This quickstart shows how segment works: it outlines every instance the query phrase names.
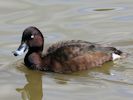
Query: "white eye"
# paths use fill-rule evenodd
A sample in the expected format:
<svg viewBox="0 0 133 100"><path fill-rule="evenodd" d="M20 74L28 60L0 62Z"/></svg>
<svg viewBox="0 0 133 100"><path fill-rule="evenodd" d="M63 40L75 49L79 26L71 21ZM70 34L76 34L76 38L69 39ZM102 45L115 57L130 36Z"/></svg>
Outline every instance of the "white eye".
<svg viewBox="0 0 133 100"><path fill-rule="evenodd" d="M31 35L32 40L34 37L34 35Z"/></svg>

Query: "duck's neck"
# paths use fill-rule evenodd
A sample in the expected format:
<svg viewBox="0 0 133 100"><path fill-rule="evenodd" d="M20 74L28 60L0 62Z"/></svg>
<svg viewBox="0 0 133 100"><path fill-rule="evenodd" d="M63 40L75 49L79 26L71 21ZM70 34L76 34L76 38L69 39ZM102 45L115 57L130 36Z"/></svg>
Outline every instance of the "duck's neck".
<svg viewBox="0 0 133 100"><path fill-rule="evenodd" d="M26 55L24 61L27 67L31 69L44 70L49 70L49 67L48 69L50 62L50 61L49 57L45 55L46 56L42 57L42 50L39 50L35 48L29 48L29 50Z"/></svg>
<svg viewBox="0 0 133 100"><path fill-rule="evenodd" d="M33 52L42 53L43 49L43 47L30 47L28 52L32 52L31 53Z"/></svg>

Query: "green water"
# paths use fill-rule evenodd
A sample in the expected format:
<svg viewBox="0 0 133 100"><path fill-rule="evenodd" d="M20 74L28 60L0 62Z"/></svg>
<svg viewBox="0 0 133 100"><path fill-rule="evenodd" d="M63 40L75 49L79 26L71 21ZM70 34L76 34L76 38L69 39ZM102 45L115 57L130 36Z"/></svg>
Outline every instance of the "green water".
<svg viewBox="0 0 133 100"><path fill-rule="evenodd" d="M132 100L133 96L133 32L133 1L131 0L0 0L0 64L0 100L120 100ZM51 44L61 40L79 39L93 42L97 42L105 45L114 46L125 52L130 53L128 58L115 61L104 64L101 68L97 68L87 71L75 73L67 75L52 73L41 72L28 70L23 64L23 59L24 55L19 57L13 57L12 53L18 46L21 40L22 33L25 28L32 25L38 27L42 31L45 38L45 49Z"/></svg>

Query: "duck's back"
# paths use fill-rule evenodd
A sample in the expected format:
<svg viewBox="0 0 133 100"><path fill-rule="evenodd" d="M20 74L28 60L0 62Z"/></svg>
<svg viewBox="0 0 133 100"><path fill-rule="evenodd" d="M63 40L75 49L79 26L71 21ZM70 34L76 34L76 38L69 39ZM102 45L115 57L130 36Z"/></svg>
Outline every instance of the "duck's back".
<svg viewBox="0 0 133 100"><path fill-rule="evenodd" d="M66 41L57 43L52 45L47 51L47 56L49 56L51 61L50 64L50 68L55 72L65 73L77 71L84 70L88 69L92 67L99 66L108 61L112 60L112 56L111 55L113 51L114 53L115 48L111 47L102 47L101 45L85 41L79 40L72 40L70 41Z"/></svg>

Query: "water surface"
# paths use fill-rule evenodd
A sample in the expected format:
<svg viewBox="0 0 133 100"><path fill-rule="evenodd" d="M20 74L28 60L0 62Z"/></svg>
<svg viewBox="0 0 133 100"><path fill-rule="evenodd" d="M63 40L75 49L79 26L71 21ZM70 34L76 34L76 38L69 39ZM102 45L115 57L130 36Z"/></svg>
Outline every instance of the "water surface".
<svg viewBox="0 0 133 100"><path fill-rule="evenodd" d="M132 100L133 96L133 45L133 6L132 7L133 1L131 0L53 0L0 0L0 41L1 39L0 46L1 46L0 51L0 100L64 100L119 100L117 99L126 100ZM24 55L20 57L14 57L11 52L17 48L20 42L22 33L25 28L32 25L38 27L42 31L45 38L45 47L47 47L51 44L61 40L79 39L93 42L97 42L106 45L114 46L124 51L130 53L128 58L106 63L101 68L97 68L86 71L65 75L54 73L50 73L34 71L28 70L23 64L23 59Z"/></svg>

